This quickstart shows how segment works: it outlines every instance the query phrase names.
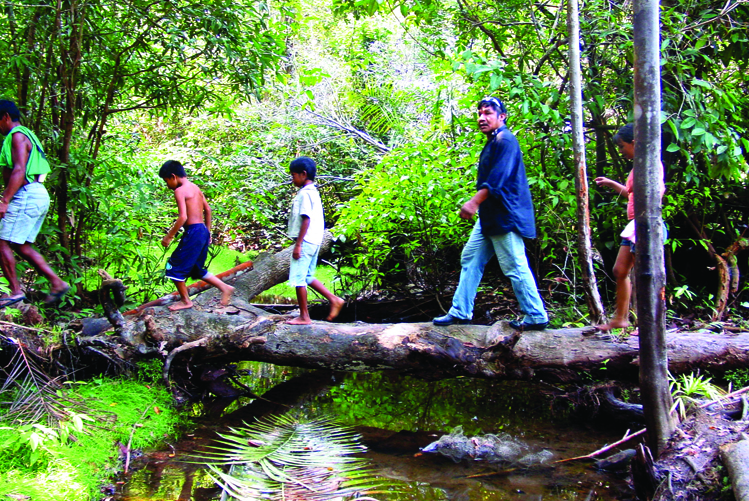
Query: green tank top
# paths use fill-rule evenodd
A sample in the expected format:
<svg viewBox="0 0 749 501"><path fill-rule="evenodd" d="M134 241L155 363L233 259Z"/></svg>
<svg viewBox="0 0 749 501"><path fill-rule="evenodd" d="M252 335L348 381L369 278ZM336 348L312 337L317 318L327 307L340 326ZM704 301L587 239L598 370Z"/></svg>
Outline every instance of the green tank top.
<svg viewBox="0 0 749 501"><path fill-rule="evenodd" d="M28 183L35 182L37 176L39 176L39 181L43 182L47 175L51 170L49 163L37 137L31 130L20 125L13 128L9 134L5 137L0 154L0 168L13 168L12 153L12 135L15 133L22 133L32 142L32 148L26 166L26 179Z"/></svg>

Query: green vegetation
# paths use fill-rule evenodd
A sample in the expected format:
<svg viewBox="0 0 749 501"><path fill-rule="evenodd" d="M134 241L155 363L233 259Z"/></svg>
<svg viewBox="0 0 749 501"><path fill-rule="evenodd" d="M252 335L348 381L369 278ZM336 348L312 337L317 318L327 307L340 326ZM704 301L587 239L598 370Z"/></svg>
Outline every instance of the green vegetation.
<svg viewBox="0 0 749 501"><path fill-rule="evenodd" d="M703 399L714 400L725 394L725 391L711 382L711 378L704 377L698 373L692 373L688 374L683 374L675 378L670 376L670 389L674 402L674 408L683 419L691 407L698 403L698 399L703 398Z"/></svg>
<svg viewBox="0 0 749 501"><path fill-rule="evenodd" d="M471 113L478 98L490 93L503 97L510 110L508 125L518 133L537 207L538 238L527 244L531 263L557 325L587 323L576 250L573 162L567 131L566 62L560 55L566 39L563 6L463 4L446 1L410 0L399 5L399 20L381 2L333 0L327 6L294 0L260 6L246 0L209 0L196 18L193 5L132 2L123 10L104 0L97 0L82 11L64 3L46 9L21 2L0 14L0 28L13 70L0 77L21 107L25 120L41 136L56 169L47 183L57 199L38 245L69 281L94 290L96 268L127 280L131 295L143 302L161 293L161 238L175 214L171 196L155 172L166 158L181 158L214 207L214 242L241 252L275 249L285 244L285 221L293 191L285 167L299 153L315 157L329 226L340 236L334 266L355 269L343 290L353 295L361 289L410 285L439 294L457 270L458 253L471 227L455 214L473 188L473 168L482 140ZM737 71L749 52L745 11L724 12L703 0L673 5L662 12L664 163L670 188L664 201L664 216L669 228L670 307L675 315L695 309L700 316L714 316L717 296L714 267L721 253L734 271L745 273L743 226L746 214L747 124L743 92L747 72ZM590 175L624 179L628 167L610 142L612 130L633 118L631 8L595 2L584 6L582 32L585 42L583 72ZM596 266L605 302L613 300L613 281L607 279L619 245L618 234L624 223L623 202L592 187L593 240L603 259ZM737 323L746 315L743 279L731 298L728 316ZM19 264L32 288L45 288L23 262ZM57 70L76 79L49 78ZM85 295L73 298L76 308L86 301ZM493 23L493 15L506 19L509 25ZM85 46L86 58L70 57ZM67 92L76 99L53 101ZM105 13L117 11L116 22Z"/></svg>
<svg viewBox="0 0 749 501"><path fill-rule="evenodd" d="M0 496L10 495L29 496L31 500L77 501L95 499L100 487L122 467L120 451L128 446L133 450L154 446L175 435L185 423L184 415L172 408L170 391L160 385L137 380L111 379L97 379L85 383L77 383L64 392L72 398L83 398L90 409L89 415L82 414L68 423L63 422L56 426L36 424L13 425L3 424L0 428Z"/></svg>
<svg viewBox="0 0 749 501"><path fill-rule="evenodd" d="M749 386L749 369L736 369L730 370L725 372L724 379L730 383L734 389L738 389L743 388Z"/></svg>
<svg viewBox="0 0 749 501"><path fill-rule="evenodd" d="M0 48L9 58L0 79L4 95L18 103L25 123L39 134L54 170L46 183L54 202L36 245L67 281L78 286L53 317L90 316L94 311L99 267L127 282L130 305L145 302L174 289L162 276L167 252L158 244L176 215L172 194L156 174L159 165L168 158L181 159L213 207L214 273L286 245L286 218L294 192L287 173L288 162L301 153L315 158L328 224L338 238L329 266L320 266L320 277L330 289L351 297L371 289L406 288L442 295L459 271L459 252L471 228L456 212L474 189L474 167L484 137L476 131L473 107L487 93L503 98L510 110L508 124L520 141L536 206L538 238L527 243L528 255L556 327L589 325L577 260L574 161L570 146L564 5L513 1L501 3L406 0L398 4L376 0L304 1L205 0L201 3L94 0L86 2L8 1L0 16ZM719 276L733 276L725 320L749 327L747 236L749 130L748 73L743 69L749 56L749 14L746 8L727 9L706 0L679 0L661 8L663 158L668 187L662 212L669 229L667 303L672 321L688 314L705 323L718 314ZM66 422L5 423L0 431L0 495L38 488L49 499L84 499L117 465L115 442L126 443L132 430L134 448L154 443L173 432L178 421L161 390L130 381L103 381L74 386L63 394L84 398L93 411L113 416L110 423L77 409ZM586 141L589 175L624 180L629 167L610 142L613 130L634 118L632 4L593 0L583 5L582 22ZM592 239L601 256L595 265L604 302L611 303L615 292L610 275L625 220L624 201L591 186ZM335 394L341 414L352 424L383 407L404 405L388 396L385 376L356 396L377 395L364 409ZM697 395L710 395L709 380L691 375L671 381L681 413ZM29 297L42 295L47 285L26 262L17 263ZM400 426L430 426L454 419L435 410L416 425L404 416ZM404 401L427 406L416 396L443 389L414 382L412 393L402 392ZM487 394L466 382L466 409ZM725 375L735 385L746 385L746 372L737 369ZM268 293L293 298L294 292L281 284ZM17 318L21 312L8 309L5 318ZM61 327L49 327L55 343Z"/></svg>

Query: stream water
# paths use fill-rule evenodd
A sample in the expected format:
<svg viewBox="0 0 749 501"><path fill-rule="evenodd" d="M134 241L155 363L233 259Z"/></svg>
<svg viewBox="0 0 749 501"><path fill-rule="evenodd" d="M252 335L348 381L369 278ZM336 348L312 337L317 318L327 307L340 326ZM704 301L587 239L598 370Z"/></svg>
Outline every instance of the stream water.
<svg viewBox="0 0 749 501"><path fill-rule="evenodd" d="M474 379L458 379L430 382L390 373L348 374L277 367L258 363L246 363L240 367L252 372L242 381L265 399L212 400L195 406L196 428L168 449L146 452L133 462L133 470L118 483L113 499L121 501L150 500L205 501L221 499L221 493L204 467L188 462L194 453L209 444L220 433L269 414L288 414L301 418L333 416L345 425L354 426L370 450L364 455L381 476L394 482L393 492L375 496L381 500L509 500L526 501L553 500L606 501L635 499L622 477L594 470L590 462L578 461L556 464L555 460L587 454L621 438L626 427L591 425L572 412L569 404L552 397L548 386L515 382L502 382ZM506 433L535 450L548 450L554 457L547 463L515 468L501 467L470 459L455 462L437 453L420 453L420 449L458 426L468 436Z"/></svg>

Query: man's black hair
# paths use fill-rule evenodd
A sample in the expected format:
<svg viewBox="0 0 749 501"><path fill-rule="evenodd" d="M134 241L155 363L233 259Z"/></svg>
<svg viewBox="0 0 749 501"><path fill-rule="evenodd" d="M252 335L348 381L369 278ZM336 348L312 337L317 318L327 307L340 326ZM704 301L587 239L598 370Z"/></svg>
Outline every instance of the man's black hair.
<svg viewBox="0 0 749 501"><path fill-rule="evenodd" d="M159 172L159 176L164 179L169 178L174 175L180 178L188 177L182 164L178 161L174 160L168 160L161 167Z"/></svg>
<svg viewBox="0 0 749 501"><path fill-rule="evenodd" d="M618 146L623 143L634 143L634 123L629 123L619 129L617 133L614 135L613 140L614 144Z"/></svg>
<svg viewBox="0 0 749 501"><path fill-rule="evenodd" d="M304 156L294 159L290 164L289 169L291 173L298 173L307 172L307 179L314 180L316 175L316 163L311 158Z"/></svg>
<svg viewBox="0 0 749 501"><path fill-rule="evenodd" d="M13 101L7 100L0 100L0 119L6 114L10 115L11 120L15 122L20 120L20 113L16 105Z"/></svg>
<svg viewBox="0 0 749 501"><path fill-rule="evenodd" d="M487 96L482 99L478 104L477 109L481 109L483 107L490 107L498 114L504 114L509 116L508 112L503 102L499 99L491 96Z"/></svg>

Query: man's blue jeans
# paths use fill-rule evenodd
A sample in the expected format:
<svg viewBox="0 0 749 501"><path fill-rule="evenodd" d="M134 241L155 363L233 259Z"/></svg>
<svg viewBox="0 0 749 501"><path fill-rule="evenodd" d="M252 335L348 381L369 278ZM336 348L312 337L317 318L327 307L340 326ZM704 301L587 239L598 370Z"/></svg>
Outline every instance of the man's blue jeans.
<svg viewBox="0 0 749 501"><path fill-rule="evenodd" d="M515 295L525 316L523 322L532 324L547 322L548 317L538 291L526 257L523 238L515 232L487 237L482 234L480 222L476 222L472 232L462 252L461 261L462 270L458 287L455 293L449 314L457 318L471 320L473 315L474 301L485 267L495 252L502 271L511 281Z"/></svg>

